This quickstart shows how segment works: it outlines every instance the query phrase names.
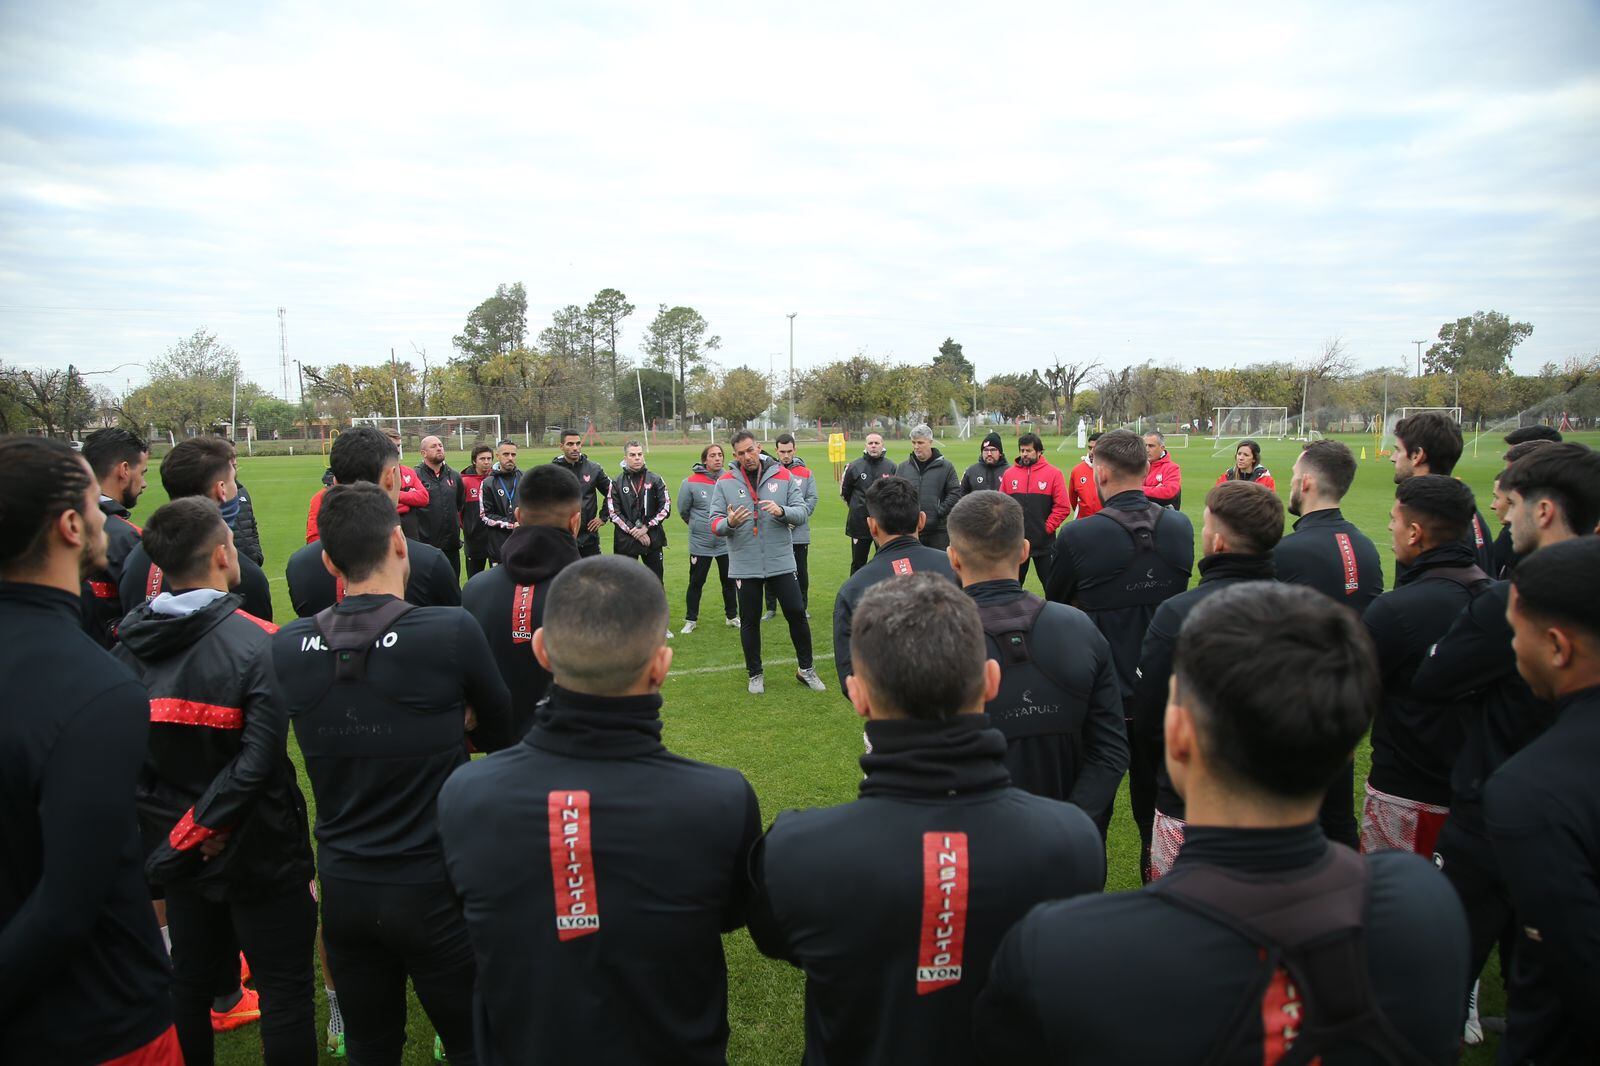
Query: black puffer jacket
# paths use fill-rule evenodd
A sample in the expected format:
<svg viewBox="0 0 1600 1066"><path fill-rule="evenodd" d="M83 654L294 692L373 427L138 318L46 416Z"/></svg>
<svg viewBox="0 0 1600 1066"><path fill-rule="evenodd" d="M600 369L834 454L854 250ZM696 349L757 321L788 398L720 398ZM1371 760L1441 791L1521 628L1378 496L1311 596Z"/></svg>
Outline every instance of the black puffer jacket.
<svg viewBox="0 0 1600 1066"><path fill-rule="evenodd" d="M932 448L929 460L925 463L917 460L914 453L896 467L895 474L905 478L918 488L920 506L926 517L923 536L943 530L949 512L959 500L961 493L959 476L951 462L936 448Z"/></svg>
<svg viewBox="0 0 1600 1066"><path fill-rule="evenodd" d="M264 554L261 544L259 531L251 497L244 484L237 482L239 509L233 528L236 549L259 566L264 564Z"/></svg>
<svg viewBox="0 0 1600 1066"><path fill-rule="evenodd" d="M151 716L149 744L137 791L141 830L148 854L147 873L155 883L184 883L211 899L274 894L311 880L313 869L306 805L287 753L288 716L271 657L272 625L240 612L241 596L201 590L177 596L163 595L131 612L122 622L117 656L132 668L149 692ZM204 861L198 845L221 831L230 834L225 849L213 859Z"/></svg>
<svg viewBox="0 0 1600 1066"><path fill-rule="evenodd" d="M872 484L883 478L896 475L897 465L885 455L875 460L864 454L849 464L841 481L841 496L847 507L845 530L847 536L860 539L869 536L867 525L866 493Z"/></svg>

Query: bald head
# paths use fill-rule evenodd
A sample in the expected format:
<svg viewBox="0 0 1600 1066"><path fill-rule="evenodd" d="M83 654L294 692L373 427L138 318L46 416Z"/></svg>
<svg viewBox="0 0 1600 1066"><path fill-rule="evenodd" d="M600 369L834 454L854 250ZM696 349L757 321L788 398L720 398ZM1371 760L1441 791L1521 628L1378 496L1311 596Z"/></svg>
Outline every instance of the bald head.
<svg viewBox="0 0 1600 1066"><path fill-rule="evenodd" d="M445 449L443 443L439 437L434 435L423 437L420 443L420 452L424 460L428 465L436 470L444 463Z"/></svg>

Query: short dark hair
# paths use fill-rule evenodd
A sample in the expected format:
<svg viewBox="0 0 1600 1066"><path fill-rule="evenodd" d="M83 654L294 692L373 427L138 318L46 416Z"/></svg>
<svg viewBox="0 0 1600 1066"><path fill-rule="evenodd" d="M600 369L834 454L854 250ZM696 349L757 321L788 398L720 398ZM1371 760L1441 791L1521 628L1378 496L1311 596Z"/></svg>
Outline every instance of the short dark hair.
<svg viewBox="0 0 1600 1066"><path fill-rule="evenodd" d="M1445 475L1452 473L1463 451L1463 438L1460 426L1444 414L1433 411L1423 411L1402 419L1396 423L1394 430L1395 444L1409 454L1420 449L1425 453L1430 473Z"/></svg>
<svg viewBox="0 0 1600 1066"><path fill-rule="evenodd" d="M962 556L971 556L977 561L991 563L1017 560L1025 533L1024 518L1020 504L1009 494L993 491L982 491L963 496L947 516L947 532L952 543Z"/></svg>
<svg viewBox="0 0 1600 1066"><path fill-rule="evenodd" d="M1238 442L1234 448L1235 456L1238 449L1242 447L1248 447L1251 451L1254 461L1259 464L1261 449L1259 443L1252 439L1243 439Z"/></svg>
<svg viewBox="0 0 1600 1066"><path fill-rule="evenodd" d="M157 509L145 522L141 542L151 560L174 579L198 576L213 549L225 539L228 527L216 502L202 496L190 496L171 501Z"/></svg>
<svg viewBox="0 0 1600 1066"><path fill-rule="evenodd" d="M486 443L481 443L474 446L470 453L470 459L474 461L479 454L485 453L494 454L494 448L490 445Z"/></svg>
<svg viewBox="0 0 1600 1066"><path fill-rule="evenodd" d="M643 450L643 445L639 439L634 438L630 438L625 441L623 447L625 452L629 449L637 447Z"/></svg>
<svg viewBox="0 0 1600 1066"><path fill-rule="evenodd" d="M84 509L86 494L95 479L86 461L64 441L53 438L16 435L0 437L0 469L6 473L0 479L0 567L34 567L44 562L47 553L48 531L65 511Z"/></svg>
<svg viewBox="0 0 1600 1066"><path fill-rule="evenodd" d="M1088 433L1086 440L1089 442L1096 442L1103 436L1103 432L1099 431Z"/></svg>
<svg viewBox="0 0 1600 1066"><path fill-rule="evenodd" d="M564 568L550 584L543 622L545 645L555 675L564 687L596 695L614 695L631 686L663 643L668 620L668 606L662 585L648 570L626 556L606 555L586 558Z"/></svg>
<svg viewBox="0 0 1600 1066"><path fill-rule="evenodd" d="M867 514L877 522L883 533L891 535L914 535L917 531L917 522L921 509L919 491L908 479L896 475L881 478L869 485L865 495Z"/></svg>
<svg viewBox="0 0 1600 1066"><path fill-rule="evenodd" d="M916 719L943 720L982 704L986 655L982 627L975 603L946 578L932 574L915 574L875 584L863 595L852 616L851 650L854 668L886 708Z"/></svg>
<svg viewBox="0 0 1600 1066"><path fill-rule="evenodd" d="M1448 475L1430 474L1412 477L1396 486L1396 500L1412 519L1427 532L1430 544L1436 546L1464 539L1475 514L1475 498L1469 486Z"/></svg>
<svg viewBox="0 0 1600 1066"><path fill-rule="evenodd" d="M149 449L148 443L137 435L123 428L104 428L93 432L84 437L82 453L98 480L104 480L118 464L124 461L136 466L141 456L146 455Z"/></svg>
<svg viewBox="0 0 1600 1066"><path fill-rule="evenodd" d="M581 439L582 435L579 431L572 429L562 429L559 438L563 443L567 438L577 436Z"/></svg>
<svg viewBox="0 0 1600 1066"><path fill-rule="evenodd" d="M1583 535L1536 550L1519 561L1510 578L1519 598L1519 608L1525 614L1580 629L1592 639L1600 640L1600 536Z"/></svg>
<svg viewBox="0 0 1600 1066"><path fill-rule="evenodd" d="M578 479L568 470L552 464L544 464L527 471L518 483L517 508L525 512L530 525L564 524L572 514L581 508L582 492Z"/></svg>
<svg viewBox="0 0 1600 1066"><path fill-rule="evenodd" d="M1038 434L1030 431L1022 434L1018 437L1017 446L1019 449L1024 446L1032 446L1038 453L1043 454L1044 448L1042 440Z"/></svg>
<svg viewBox="0 0 1600 1066"><path fill-rule="evenodd" d="M1579 535L1591 535L1600 519L1600 455L1585 445L1574 442L1555 443L1542 440L1528 443L1534 450L1515 462L1502 473L1499 480L1502 493L1516 492L1526 500L1548 499L1557 507L1569 529Z"/></svg>
<svg viewBox="0 0 1600 1066"><path fill-rule="evenodd" d="M384 433L371 426L362 425L347 430L339 435L330 447L329 462L337 484L350 485L362 482L376 484L381 481L384 470L399 463L399 450Z"/></svg>
<svg viewBox="0 0 1600 1066"><path fill-rule="evenodd" d="M1129 477L1142 474L1148 469L1149 460L1142 438L1128 430L1117 429L1104 433L1097 443L1095 451L1096 462L1104 462L1120 475Z"/></svg>
<svg viewBox="0 0 1600 1066"><path fill-rule="evenodd" d="M1321 495L1342 499L1348 493L1357 471L1357 462L1349 447L1339 440L1321 439L1303 445L1300 462L1311 469L1318 479L1317 488Z"/></svg>
<svg viewBox="0 0 1600 1066"><path fill-rule="evenodd" d="M318 525L321 547L347 581L363 581L380 567L388 553L390 532L400 524L394 503L384 491L375 484L364 482L338 483L325 492L318 514Z"/></svg>
<svg viewBox="0 0 1600 1066"><path fill-rule="evenodd" d="M1357 615L1310 588L1262 581L1235 584L1202 600L1189 615L1179 633L1173 664L1179 698L1192 711L1210 769L1223 779L1256 793L1287 799L1306 799L1323 794L1348 762L1370 724L1382 696L1375 649ZM1251 646L1252 655L1237 655L1240 646Z"/></svg>
<svg viewBox="0 0 1600 1066"><path fill-rule="evenodd" d="M1246 554L1268 555L1284 535L1284 506L1276 494L1256 481L1226 481L1209 489L1204 507L1250 550Z"/></svg>
<svg viewBox="0 0 1600 1066"><path fill-rule="evenodd" d="M773 442L776 444L786 444L793 445L796 443L795 438L792 433L786 431L778 435Z"/></svg>
<svg viewBox="0 0 1600 1066"><path fill-rule="evenodd" d="M1513 446L1532 441L1540 441L1563 442L1563 437L1559 430L1545 425L1534 425L1526 427L1521 427L1508 432L1503 439L1507 445Z"/></svg>
<svg viewBox="0 0 1600 1066"><path fill-rule="evenodd" d="M748 429L741 429L734 432L730 438L730 445L736 449L740 442L747 439L750 440L755 440L754 434Z"/></svg>
<svg viewBox="0 0 1600 1066"><path fill-rule="evenodd" d="M236 456L234 446L224 438L213 436L201 436L182 441L172 448L163 459L160 468L160 476L169 500L207 494L212 486L227 475Z"/></svg>
<svg viewBox="0 0 1600 1066"><path fill-rule="evenodd" d="M1542 447L1557 442L1544 438L1538 438L1520 442L1520 443L1510 446L1503 456L1503 460L1508 466Z"/></svg>

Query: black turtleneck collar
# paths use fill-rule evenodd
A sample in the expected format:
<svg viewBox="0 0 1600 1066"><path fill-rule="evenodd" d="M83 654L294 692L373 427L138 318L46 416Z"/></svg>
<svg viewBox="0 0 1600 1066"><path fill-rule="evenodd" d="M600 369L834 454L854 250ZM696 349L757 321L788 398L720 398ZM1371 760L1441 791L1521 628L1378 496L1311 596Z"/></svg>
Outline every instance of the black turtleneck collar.
<svg viewBox="0 0 1600 1066"><path fill-rule="evenodd" d="M1246 873L1269 873L1307 867L1326 853L1329 844L1318 824L1313 822L1307 825L1282 828L1256 829L1186 826L1183 846L1176 860L1177 865L1204 863Z"/></svg>
<svg viewBox="0 0 1600 1066"><path fill-rule="evenodd" d="M900 535L882 545L876 550L879 554L920 545L920 539L914 534Z"/></svg>
<svg viewBox="0 0 1600 1066"><path fill-rule="evenodd" d="M67 614L75 621L81 612L81 597L51 586L33 583L0 581L0 602L9 607L36 609Z"/></svg>
<svg viewBox="0 0 1600 1066"><path fill-rule="evenodd" d="M947 720L891 719L868 720L865 731L872 750L859 760L866 775L860 786L860 796L948 797L992 791L1010 785L1010 776L1002 761L1008 747L1002 734L990 727L987 716L963 714Z"/></svg>
<svg viewBox="0 0 1600 1066"><path fill-rule="evenodd" d="M375 609L387 600L403 598L386 593L363 593L348 595L335 605L335 612L340 613L357 613Z"/></svg>
<svg viewBox="0 0 1600 1066"><path fill-rule="evenodd" d="M537 719L523 743L565 756L596 759L633 757L652 754L665 750L660 738L662 727L660 712L663 702L659 694L635 696L607 697L575 692L552 684L547 701L540 707Z"/></svg>
<svg viewBox="0 0 1600 1066"><path fill-rule="evenodd" d="M1005 578L978 582L963 587L966 594L978 603L995 603L1007 601L1021 595L1025 591L1016 579Z"/></svg>
<svg viewBox="0 0 1600 1066"><path fill-rule="evenodd" d="M534 525L520 526L511 533L502 548L503 565L508 576L515 582L522 585L535 584L550 579L566 566L579 560L580 555L576 539L566 528Z"/></svg>
<svg viewBox="0 0 1600 1066"><path fill-rule="evenodd" d="M1143 510L1147 508L1150 502L1141 487L1122 491L1104 500L1103 507L1116 507L1131 510Z"/></svg>
<svg viewBox="0 0 1600 1066"><path fill-rule="evenodd" d="M1344 521L1342 510L1338 507L1320 509L1304 514L1296 520L1292 528L1296 531L1300 530L1303 526L1313 527L1318 525L1336 523Z"/></svg>
<svg viewBox="0 0 1600 1066"><path fill-rule="evenodd" d="M1417 581L1431 569L1471 567L1476 565L1476 554L1473 546L1465 541L1454 541L1422 552L1404 571L1398 578L1397 587Z"/></svg>
<svg viewBox="0 0 1600 1066"><path fill-rule="evenodd" d="M1275 580L1274 562L1271 555L1251 555L1239 553L1219 553L1203 557L1198 564L1200 583L1221 580Z"/></svg>

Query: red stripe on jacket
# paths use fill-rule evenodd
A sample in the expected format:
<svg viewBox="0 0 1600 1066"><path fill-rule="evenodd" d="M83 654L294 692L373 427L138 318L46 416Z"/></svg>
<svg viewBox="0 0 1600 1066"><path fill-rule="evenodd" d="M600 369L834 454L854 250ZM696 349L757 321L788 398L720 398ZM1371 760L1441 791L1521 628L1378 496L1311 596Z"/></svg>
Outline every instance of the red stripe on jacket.
<svg viewBox="0 0 1600 1066"><path fill-rule="evenodd" d="M240 729L243 725L243 709L209 704L178 698L152 698L150 702L152 722L226 729Z"/></svg>

